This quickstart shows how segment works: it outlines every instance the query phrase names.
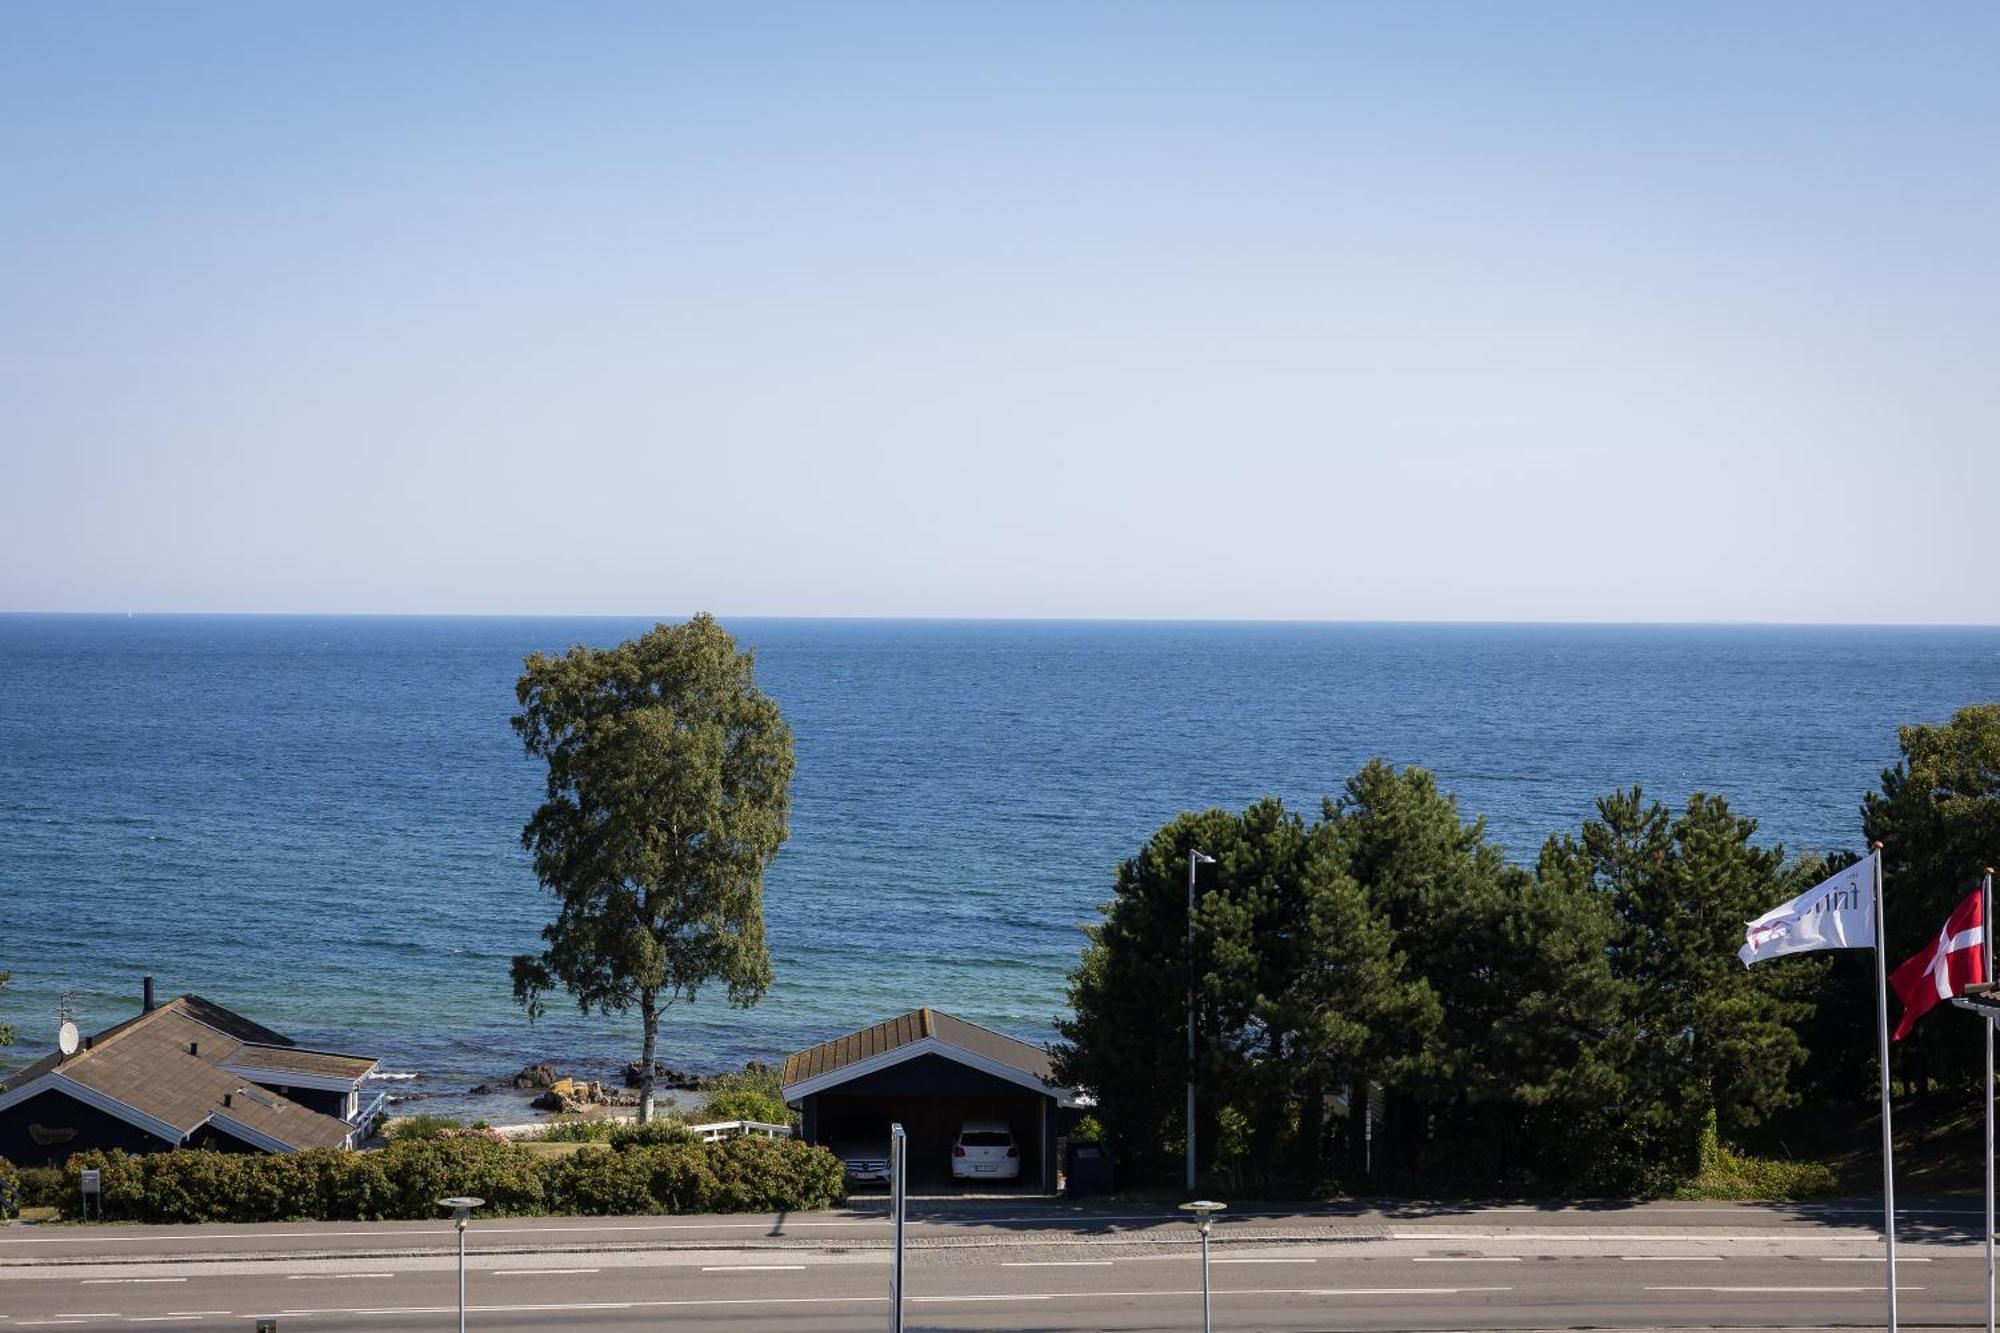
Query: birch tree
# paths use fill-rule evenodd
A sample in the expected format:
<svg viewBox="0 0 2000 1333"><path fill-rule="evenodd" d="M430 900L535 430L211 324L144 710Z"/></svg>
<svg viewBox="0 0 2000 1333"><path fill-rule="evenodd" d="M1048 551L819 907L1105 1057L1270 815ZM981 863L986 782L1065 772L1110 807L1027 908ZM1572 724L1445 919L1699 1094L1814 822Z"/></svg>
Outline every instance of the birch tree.
<svg viewBox="0 0 2000 1333"><path fill-rule="evenodd" d="M546 796L521 833L539 881L558 901L556 918L542 931L543 951L512 960L514 995L533 1018L556 988L566 990L583 1012L610 1015L638 1009L643 1031L639 1120L651 1120L660 1017L667 1004L692 1001L703 986L720 984L733 1005L753 1005L767 991L772 974L762 912L762 877L788 833L789 787L794 768L792 736L777 707L754 683L754 658L705 612L678 626L662 626L609 650L577 646L559 656L532 654L516 686L520 711L512 723L528 754L547 762Z"/></svg>

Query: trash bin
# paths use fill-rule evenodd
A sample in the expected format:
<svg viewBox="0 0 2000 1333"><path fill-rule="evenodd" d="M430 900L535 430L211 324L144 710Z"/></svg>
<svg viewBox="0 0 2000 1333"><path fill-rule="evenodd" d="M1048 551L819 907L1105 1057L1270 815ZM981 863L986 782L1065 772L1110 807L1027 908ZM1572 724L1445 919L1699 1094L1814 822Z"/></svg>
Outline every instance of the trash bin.
<svg viewBox="0 0 2000 1333"><path fill-rule="evenodd" d="M1065 1193L1070 1197L1082 1197L1108 1195L1114 1191L1113 1162L1108 1148L1100 1142L1070 1142L1067 1149Z"/></svg>

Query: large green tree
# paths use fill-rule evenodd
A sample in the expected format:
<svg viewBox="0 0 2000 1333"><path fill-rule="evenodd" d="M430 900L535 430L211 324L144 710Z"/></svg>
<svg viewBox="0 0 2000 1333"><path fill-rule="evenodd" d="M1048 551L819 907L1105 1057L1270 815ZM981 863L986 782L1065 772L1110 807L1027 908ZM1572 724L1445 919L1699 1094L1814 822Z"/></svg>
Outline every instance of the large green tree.
<svg viewBox="0 0 2000 1333"><path fill-rule="evenodd" d="M1535 875L1508 864L1501 848L1487 839L1483 820L1462 818L1455 800L1422 768L1397 769L1377 759L1355 774L1325 814L1346 852L1347 868L1395 931L1395 947L1438 999L1442 1014L1391 1103L1390 1161L1400 1170L1522 1185L1590 1183L1621 1174L1610 1169L1631 1046L1630 992L1611 970L1610 947L1618 926L1607 899L1588 882L1559 874Z"/></svg>
<svg viewBox="0 0 2000 1333"><path fill-rule="evenodd" d="M1243 1127L1248 1156L1266 1172L1288 1171L1295 1182L1317 1180L1324 1165L1327 1099L1372 1073L1399 1070L1437 1024L1437 1007L1427 988L1407 977L1388 925L1344 866L1342 847L1324 825L1309 826L1273 799L1235 815L1219 810L1182 816L1159 831L1118 873L1114 898L1094 928L1071 985L1072 1016L1061 1021L1057 1064L1063 1078L1098 1095L1101 1119L1123 1161L1141 1176L1168 1177L1186 1142L1182 1092L1190 1072L1182 1043L1189 977L1194 979L1198 1038L1193 1074L1198 1089L1197 1144L1206 1166L1231 1142L1224 1125ZM1186 900L1189 853L1197 848L1216 860L1200 869L1190 954Z"/></svg>
<svg viewBox="0 0 2000 1333"><path fill-rule="evenodd" d="M735 1005L754 1004L766 991L772 974L762 915L762 877L787 834L794 744L777 705L755 685L753 657L706 613L608 649L578 646L559 656L532 654L516 687L520 711L512 720L528 754L547 761L546 797L521 834L540 882L558 899L557 917L542 931L543 951L513 959L514 994L532 1016L542 1013L544 996L559 986L586 1012L621 1013L637 1008L643 1029L639 1120L652 1118L659 1020L665 1004L692 1000L703 985L720 982Z"/></svg>
<svg viewBox="0 0 2000 1333"><path fill-rule="evenodd" d="M1615 974L1632 987L1637 1027L1628 1117L1651 1141L1650 1158L1669 1176L1697 1170L1705 1134L1719 1124L1723 1131L1751 1124L1796 1100L1789 1076L1808 1056L1798 1030L1809 1019L1825 960L1807 954L1745 969L1737 957L1745 923L1805 889L1814 866L1787 866L1782 849L1755 845L1755 821L1736 816L1721 797L1696 792L1678 815L1634 788L1599 799L1597 819L1585 822L1579 838L1563 838L1544 850L1543 865L1549 878L1592 883L1607 896L1620 921L1611 954Z"/></svg>
<svg viewBox="0 0 2000 1333"><path fill-rule="evenodd" d="M1881 791L1865 796L1861 818L1866 839L1884 844L1884 896L1890 966L1931 942L1955 905L1978 884L1982 871L2000 859L2000 703L1962 708L1945 726L1913 725L1898 729L1902 760L1882 774ZM1952 1082L1978 1079L1977 1016L1953 1011L1928 1016L1902 1045L1913 1048L1918 1061L1911 1072Z"/></svg>

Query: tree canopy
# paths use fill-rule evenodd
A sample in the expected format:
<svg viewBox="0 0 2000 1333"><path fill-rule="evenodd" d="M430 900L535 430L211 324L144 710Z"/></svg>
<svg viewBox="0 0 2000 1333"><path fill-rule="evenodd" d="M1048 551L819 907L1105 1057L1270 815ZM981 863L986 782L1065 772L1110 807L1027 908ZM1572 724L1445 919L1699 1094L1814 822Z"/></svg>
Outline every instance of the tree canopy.
<svg viewBox="0 0 2000 1333"><path fill-rule="evenodd" d="M750 1005L763 996L772 978L762 913L762 877L786 836L794 744L777 706L754 683L754 658L706 613L608 649L578 646L559 656L532 654L517 685L518 712L512 723L528 754L547 761L546 797L521 834L540 882L557 898L557 917L542 931L543 951L513 959L514 995L533 1017L543 1011L544 995L560 986L588 1013L640 1012L643 1036L640 1120L652 1117L658 1025L662 1004L692 1000L707 983L721 983L733 1004Z"/></svg>
<svg viewBox="0 0 2000 1333"><path fill-rule="evenodd" d="M1719 797L1697 794L1677 813L1632 790L1608 795L1577 833L1550 838L1532 869L1514 866L1427 772L1372 761L1310 823L1275 800L1179 817L1118 868L1114 898L1088 936L1057 1055L1062 1076L1098 1094L1100 1122L1130 1169L1161 1178L1186 1141L1180 1087L1193 1072L1202 1166L1236 1186L1353 1180L1367 1162L1379 1178L1463 1186L1644 1189L1690 1174L1714 1132L1744 1128L1795 1099L1788 1077L1807 1056L1796 1030L1811 1017L1825 962L1800 956L1746 971L1736 957L1744 922L1800 891L1819 863L1791 865ZM1197 1055L1191 1072L1178 1042L1190 962L1196 979ZM1185 874L1192 848L1216 858L1201 868L1189 956ZM1387 1121L1377 1127L1358 1114L1364 1098L1383 1104Z"/></svg>

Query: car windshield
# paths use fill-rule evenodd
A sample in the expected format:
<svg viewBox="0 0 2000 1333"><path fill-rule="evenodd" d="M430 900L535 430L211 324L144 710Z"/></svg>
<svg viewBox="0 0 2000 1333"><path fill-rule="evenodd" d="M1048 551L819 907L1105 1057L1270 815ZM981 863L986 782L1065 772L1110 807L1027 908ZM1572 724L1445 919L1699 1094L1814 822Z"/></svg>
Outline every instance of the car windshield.
<svg viewBox="0 0 2000 1333"><path fill-rule="evenodd" d="M1005 1132L981 1131L974 1131L961 1134L961 1143L968 1147L1006 1147L1011 1145L1011 1135Z"/></svg>

